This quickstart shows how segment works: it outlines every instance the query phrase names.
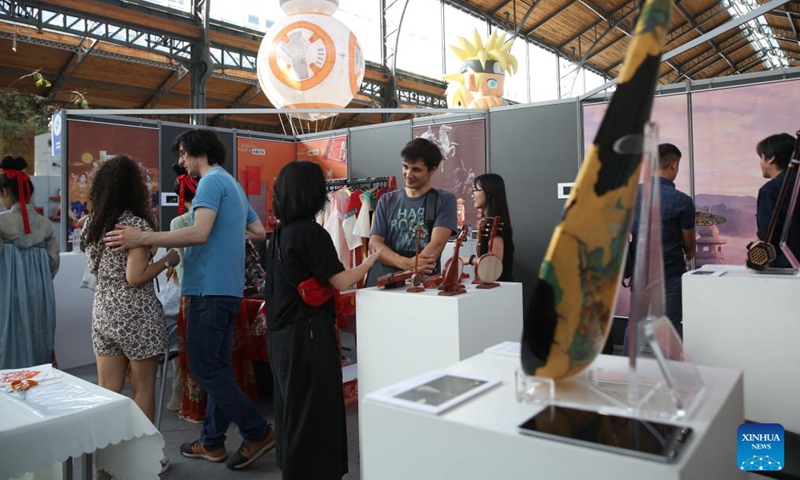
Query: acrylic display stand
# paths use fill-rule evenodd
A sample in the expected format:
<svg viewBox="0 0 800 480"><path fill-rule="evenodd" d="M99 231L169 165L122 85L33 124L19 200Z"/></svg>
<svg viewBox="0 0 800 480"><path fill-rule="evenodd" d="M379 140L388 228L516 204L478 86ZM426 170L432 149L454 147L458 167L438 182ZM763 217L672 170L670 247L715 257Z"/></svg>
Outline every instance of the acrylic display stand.
<svg viewBox="0 0 800 480"><path fill-rule="evenodd" d="M614 146L618 153L627 154L643 152L643 188L637 237L637 251L633 282L637 291L633 298L629 323L630 331L628 346L628 370L611 370L593 366L569 380L581 379L608 404L602 408L606 411L616 411L625 416L672 421L688 420L699 405L704 394L704 385L696 368L687 358L680 338L669 319L665 315L665 302L659 193L657 126L648 123L643 138L624 137ZM549 379L527 376L521 369L516 373L517 398L520 402L559 404L559 383Z"/></svg>

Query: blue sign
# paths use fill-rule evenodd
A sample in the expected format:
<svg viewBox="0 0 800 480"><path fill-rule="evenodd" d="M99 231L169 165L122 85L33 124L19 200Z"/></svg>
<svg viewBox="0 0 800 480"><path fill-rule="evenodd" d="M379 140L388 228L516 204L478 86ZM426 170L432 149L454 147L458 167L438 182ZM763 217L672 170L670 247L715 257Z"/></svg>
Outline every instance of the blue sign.
<svg viewBox="0 0 800 480"><path fill-rule="evenodd" d="M55 157L60 157L62 152L62 117L61 112L56 112L51 119L51 139L52 155Z"/></svg>
<svg viewBox="0 0 800 480"><path fill-rule="evenodd" d="M779 424L746 423L739 426L737 432L737 462L740 470L749 471L778 471L784 469L784 428Z"/></svg>

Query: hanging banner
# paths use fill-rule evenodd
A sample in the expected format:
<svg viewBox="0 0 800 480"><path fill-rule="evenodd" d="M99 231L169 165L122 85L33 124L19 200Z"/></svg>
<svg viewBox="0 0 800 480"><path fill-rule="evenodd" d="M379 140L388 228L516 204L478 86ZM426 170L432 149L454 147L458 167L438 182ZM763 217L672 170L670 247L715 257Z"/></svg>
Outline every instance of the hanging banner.
<svg viewBox="0 0 800 480"><path fill-rule="evenodd" d="M275 180L282 167L294 160L295 152L295 143L262 139L237 137L237 177L245 192L249 202L258 215L268 233L273 231L276 226L276 220L272 204L272 196Z"/></svg>
<svg viewBox="0 0 800 480"><path fill-rule="evenodd" d="M425 138L437 144L442 151L443 159L437 172L433 175L431 183L433 187L451 192L456 196L459 213L459 224L471 225L476 229L480 215L474 204L472 197L473 181L477 176L486 173L486 155L485 124L483 119L448 123L417 126L412 127L412 138L420 137Z"/></svg>
<svg viewBox="0 0 800 480"><path fill-rule="evenodd" d="M341 135L323 139L303 140L296 144L296 156L297 160L304 160L318 163L322 168L326 180L337 179L348 179L347 151L347 135Z"/></svg>
<svg viewBox="0 0 800 480"><path fill-rule="evenodd" d="M151 200L154 216L158 220L158 208L160 200L159 172L158 163L159 134L157 129L135 126L112 125L70 120L67 131L68 139L67 156L68 220L61 218L67 226L68 239L72 241L73 230L78 219L88 213L87 202L93 180L103 161L120 154L126 154L136 161L145 171L145 180Z"/></svg>

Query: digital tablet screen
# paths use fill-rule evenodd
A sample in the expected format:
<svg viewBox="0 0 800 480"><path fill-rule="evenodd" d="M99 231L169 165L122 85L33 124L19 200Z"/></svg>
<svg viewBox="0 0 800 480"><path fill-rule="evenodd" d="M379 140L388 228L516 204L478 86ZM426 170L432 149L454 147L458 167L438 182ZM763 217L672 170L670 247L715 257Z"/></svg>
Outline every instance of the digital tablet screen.
<svg viewBox="0 0 800 480"><path fill-rule="evenodd" d="M674 462L691 433L691 428L617 416L560 406L550 406L518 427L521 433L644 458L666 462Z"/></svg>

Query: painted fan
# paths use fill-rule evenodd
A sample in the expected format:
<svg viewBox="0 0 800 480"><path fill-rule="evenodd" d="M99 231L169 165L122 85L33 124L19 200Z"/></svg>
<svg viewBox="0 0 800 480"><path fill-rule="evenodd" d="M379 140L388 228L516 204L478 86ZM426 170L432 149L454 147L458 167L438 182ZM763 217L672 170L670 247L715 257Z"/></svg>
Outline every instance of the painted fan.
<svg viewBox="0 0 800 480"><path fill-rule="evenodd" d="M580 372L592 363L603 347L609 330L630 228L641 164L641 152L617 153L614 148L617 141L636 143L650 117L655 87L659 74L660 58L669 23L672 0L647 0L643 6L617 82L617 87L596 137L585 158L565 206L561 223L556 227L541 267L530 307L524 320L521 355L522 369L528 374L556 379L569 377Z"/></svg>

